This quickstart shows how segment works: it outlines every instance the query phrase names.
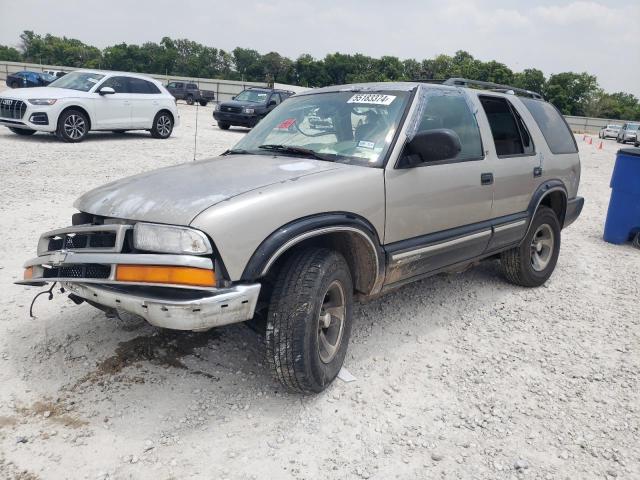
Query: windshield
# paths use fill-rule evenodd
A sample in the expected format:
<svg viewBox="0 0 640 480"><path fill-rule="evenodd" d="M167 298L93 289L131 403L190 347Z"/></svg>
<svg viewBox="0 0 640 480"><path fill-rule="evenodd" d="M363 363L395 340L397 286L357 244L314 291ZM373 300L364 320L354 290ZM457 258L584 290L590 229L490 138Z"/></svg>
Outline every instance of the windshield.
<svg viewBox="0 0 640 480"><path fill-rule="evenodd" d="M252 90L245 90L236 96L234 100L254 103L266 103L269 93L264 91Z"/></svg>
<svg viewBox="0 0 640 480"><path fill-rule="evenodd" d="M635 131L639 129L640 128L640 124L629 124L627 129L631 131Z"/></svg>
<svg viewBox="0 0 640 480"><path fill-rule="evenodd" d="M326 160L377 167L381 167L399 125L409 97L409 92L401 91L392 91L359 93L351 91L303 95L291 97L275 109L235 146L234 150L240 150L249 153L269 154L265 147L271 147L271 155L277 146L281 152L287 148L305 149ZM289 154L296 154L291 150Z"/></svg>
<svg viewBox="0 0 640 480"><path fill-rule="evenodd" d="M97 84L105 75L96 73L78 72L72 72L56 80L48 86L52 87L76 90L80 91L87 92Z"/></svg>
<svg viewBox="0 0 640 480"><path fill-rule="evenodd" d="M46 81L52 82L56 80L56 77L52 75L47 73L43 73L42 76L42 78Z"/></svg>
<svg viewBox="0 0 640 480"><path fill-rule="evenodd" d="M621 129L621 126L619 125L609 125L605 128L609 129L613 129L617 130Z"/></svg>

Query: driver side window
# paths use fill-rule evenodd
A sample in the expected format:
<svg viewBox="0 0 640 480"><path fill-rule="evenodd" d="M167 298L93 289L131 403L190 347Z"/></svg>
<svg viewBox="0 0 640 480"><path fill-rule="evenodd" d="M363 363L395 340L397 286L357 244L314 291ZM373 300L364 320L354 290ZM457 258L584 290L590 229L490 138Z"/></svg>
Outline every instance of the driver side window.
<svg viewBox="0 0 640 480"><path fill-rule="evenodd" d="M108 79L102 84L100 88L109 87L114 89L115 93L128 93L128 81L127 77L121 77L115 76L117 77L112 77Z"/></svg>
<svg viewBox="0 0 640 480"><path fill-rule="evenodd" d="M452 161L459 161L478 160L483 158L482 143L478 124L464 97L458 93L447 93L442 95L429 97L416 132L421 132L439 129L448 129L454 131L459 137L462 149Z"/></svg>

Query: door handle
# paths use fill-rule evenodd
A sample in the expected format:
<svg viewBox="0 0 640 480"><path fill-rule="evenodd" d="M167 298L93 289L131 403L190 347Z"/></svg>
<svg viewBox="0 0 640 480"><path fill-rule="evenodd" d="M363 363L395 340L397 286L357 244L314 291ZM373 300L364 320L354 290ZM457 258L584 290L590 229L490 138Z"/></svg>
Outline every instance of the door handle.
<svg viewBox="0 0 640 480"><path fill-rule="evenodd" d="M534 167L533 172L533 174L534 178L541 177L542 175L542 167Z"/></svg>
<svg viewBox="0 0 640 480"><path fill-rule="evenodd" d="M482 173L481 176L481 185L492 185L494 180L493 173Z"/></svg>

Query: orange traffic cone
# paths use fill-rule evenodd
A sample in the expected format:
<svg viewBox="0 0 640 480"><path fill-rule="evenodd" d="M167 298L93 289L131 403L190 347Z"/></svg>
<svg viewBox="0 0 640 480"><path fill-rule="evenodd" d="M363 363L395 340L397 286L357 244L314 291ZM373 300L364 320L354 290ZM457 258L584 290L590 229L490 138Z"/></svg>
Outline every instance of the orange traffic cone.
<svg viewBox="0 0 640 480"><path fill-rule="evenodd" d="M592 141L592 138L590 137L587 138L587 142L590 146L593 142Z"/></svg>
<svg viewBox="0 0 640 480"><path fill-rule="evenodd" d="M604 142L600 141L597 147L597 149L602 150L603 148L603 143Z"/></svg>

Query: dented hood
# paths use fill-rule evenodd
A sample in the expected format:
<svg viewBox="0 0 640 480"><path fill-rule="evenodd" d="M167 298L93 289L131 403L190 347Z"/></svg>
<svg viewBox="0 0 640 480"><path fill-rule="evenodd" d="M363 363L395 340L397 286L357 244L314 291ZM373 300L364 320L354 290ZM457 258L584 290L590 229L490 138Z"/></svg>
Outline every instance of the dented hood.
<svg viewBox="0 0 640 480"><path fill-rule="evenodd" d="M345 165L316 160L286 156L254 155L228 155L151 171L119 180L94 189L81 196L73 205L81 211L102 216L141 221L181 225L187 225L202 211L216 204L247 192L278 183L296 180L309 175L344 167Z"/></svg>

